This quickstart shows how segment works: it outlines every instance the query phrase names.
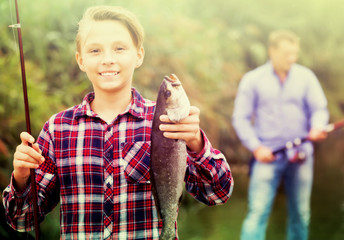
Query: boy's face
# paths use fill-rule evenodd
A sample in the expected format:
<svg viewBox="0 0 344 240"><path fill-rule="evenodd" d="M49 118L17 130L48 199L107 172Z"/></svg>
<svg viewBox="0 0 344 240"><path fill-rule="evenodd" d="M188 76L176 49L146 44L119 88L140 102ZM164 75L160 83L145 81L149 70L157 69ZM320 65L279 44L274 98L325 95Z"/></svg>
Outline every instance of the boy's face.
<svg viewBox="0 0 344 240"><path fill-rule="evenodd" d="M127 28L120 22L107 20L108 21L91 22L89 28L82 33L80 52L76 52L76 59L79 65L80 69L86 73L93 86L95 92L104 93L118 93L121 91L130 91L134 70L139 67L140 67L143 61L144 53L143 47L137 49L133 42L130 34Z"/></svg>

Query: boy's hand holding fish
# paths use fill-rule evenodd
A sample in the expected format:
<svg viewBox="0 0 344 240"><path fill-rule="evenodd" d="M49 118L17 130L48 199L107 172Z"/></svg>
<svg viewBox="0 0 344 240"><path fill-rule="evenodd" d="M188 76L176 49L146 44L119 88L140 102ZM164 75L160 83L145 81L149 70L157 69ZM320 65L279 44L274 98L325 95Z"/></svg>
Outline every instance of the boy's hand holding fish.
<svg viewBox="0 0 344 240"><path fill-rule="evenodd" d="M200 120L199 118L200 114L200 109L194 106L191 106L189 115L185 118L179 122L175 123L170 120L167 115L160 115L160 121L164 122L159 126L160 130L164 132L163 135L167 138L184 140L188 148L192 151L198 153L202 150L204 145L203 140L200 129Z"/></svg>

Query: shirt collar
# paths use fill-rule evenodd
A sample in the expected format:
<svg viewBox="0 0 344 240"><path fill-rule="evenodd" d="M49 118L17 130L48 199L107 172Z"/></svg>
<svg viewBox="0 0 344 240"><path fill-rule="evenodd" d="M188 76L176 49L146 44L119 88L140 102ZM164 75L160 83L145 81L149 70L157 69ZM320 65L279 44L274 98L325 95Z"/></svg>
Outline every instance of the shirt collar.
<svg viewBox="0 0 344 240"><path fill-rule="evenodd" d="M278 80L279 78L276 73L272 63L271 60L268 60L266 64L267 67L271 73L271 75L277 78ZM294 69L294 67L296 63L294 63L290 68L287 74L286 80L288 80L290 77Z"/></svg>
<svg viewBox="0 0 344 240"><path fill-rule="evenodd" d="M131 102L126 109L121 115L128 113L138 118L144 118L145 106L145 100L135 88L132 88L132 100ZM77 108L75 116L78 117L88 116L89 117L97 117L97 115L91 108L91 102L94 100L95 96L94 92L89 92L84 98L82 102Z"/></svg>
<svg viewBox="0 0 344 240"><path fill-rule="evenodd" d="M266 64L270 70L272 72L270 73L275 73L275 71L272 63L271 60L268 60L266 63ZM294 68L297 63L293 63L295 64L292 64L288 72L288 75L292 72Z"/></svg>
<svg viewBox="0 0 344 240"><path fill-rule="evenodd" d="M92 101L93 101L95 96L94 92L89 92L84 98L81 104L77 107L75 115L77 117L81 117L85 116L96 117L96 113L92 111L92 110L90 105Z"/></svg>
<svg viewBox="0 0 344 240"><path fill-rule="evenodd" d="M132 88L132 101L130 105L128 107L128 112L134 116L140 118L144 118L145 106L146 101L145 100L135 88Z"/></svg>

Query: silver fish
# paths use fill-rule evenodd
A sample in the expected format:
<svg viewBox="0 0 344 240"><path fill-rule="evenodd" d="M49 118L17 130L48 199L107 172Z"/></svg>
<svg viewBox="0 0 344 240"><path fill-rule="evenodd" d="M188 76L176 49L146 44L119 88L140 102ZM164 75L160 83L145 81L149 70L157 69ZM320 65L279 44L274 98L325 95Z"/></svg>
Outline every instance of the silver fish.
<svg viewBox="0 0 344 240"><path fill-rule="evenodd" d="M185 141L165 138L162 131L160 131L159 126L162 123L158 117L166 113L171 121L177 123L189 115L190 107L190 103L186 94L178 78L173 74L170 76L166 76L161 84L157 99L156 107L153 122L151 138L151 156L150 167L152 190L159 218L163 220L163 226L159 240L166 240L175 239L176 233L175 228L178 212L178 208L181 200L184 184L184 179L185 175L187 154Z"/></svg>

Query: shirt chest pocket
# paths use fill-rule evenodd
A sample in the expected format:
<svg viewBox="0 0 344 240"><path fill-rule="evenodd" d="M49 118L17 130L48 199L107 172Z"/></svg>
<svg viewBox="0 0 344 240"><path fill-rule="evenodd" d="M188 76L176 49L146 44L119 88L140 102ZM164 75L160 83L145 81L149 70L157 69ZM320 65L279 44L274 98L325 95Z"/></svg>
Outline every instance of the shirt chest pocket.
<svg viewBox="0 0 344 240"><path fill-rule="evenodd" d="M150 166L150 140L145 142L128 142L124 144L122 151L122 157L123 161L122 165L124 169L124 173L128 183L146 184L150 184L150 170L149 172Z"/></svg>

